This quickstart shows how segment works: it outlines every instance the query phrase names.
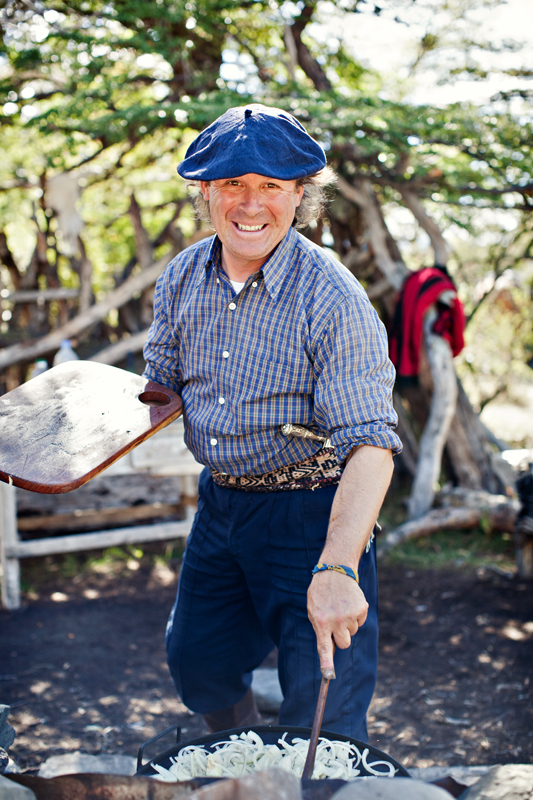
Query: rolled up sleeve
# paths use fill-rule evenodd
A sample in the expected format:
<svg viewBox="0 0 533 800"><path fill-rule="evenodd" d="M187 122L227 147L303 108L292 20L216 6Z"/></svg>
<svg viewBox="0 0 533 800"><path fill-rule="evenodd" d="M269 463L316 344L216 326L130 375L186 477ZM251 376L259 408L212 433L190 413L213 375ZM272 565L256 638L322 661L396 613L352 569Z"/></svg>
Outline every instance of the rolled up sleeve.
<svg viewBox="0 0 533 800"><path fill-rule="evenodd" d="M146 364L143 376L167 387L181 395L182 386L180 375L178 352L178 347L173 326L170 324L168 310L170 304L173 300L173 289L169 278L170 270L170 264L157 281L154 302L154 320L149 330L143 353Z"/></svg>
<svg viewBox="0 0 533 800"><path fill-rule="evenodd" d="M395 370L388 357L387 336L383 325L366 296L343 297L330 316L315 356L315 418L322 429L330 432L331 444L335 447L340 464L354 447L365 444L392 450L395 455L402 451L401 441L394 431L398 421L392 400L392 391L395 379Z"/></svg>

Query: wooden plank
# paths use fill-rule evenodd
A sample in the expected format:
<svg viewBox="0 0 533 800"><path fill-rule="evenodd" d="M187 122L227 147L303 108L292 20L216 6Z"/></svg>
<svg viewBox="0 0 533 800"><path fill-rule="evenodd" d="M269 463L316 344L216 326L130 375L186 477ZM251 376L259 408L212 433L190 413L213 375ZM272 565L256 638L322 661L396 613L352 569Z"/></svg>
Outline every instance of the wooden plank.
<svg viewBox="0 0 533 800"><path fill-rule="evenodd" d="M18 517L18 532L25 532L53 530L78 531L82 529L94 530L103 525L115 525L168 516L178 513L181 509L180 504L159 503L134 506L128 506L100 509L81 509L71 513Z"/></svg>
<svg viewBox="0 0 533 800"><path fill-rule="evenodd" d="M7 295L4 299L12 303L22 303L35 302L40 303L49 302L54 300L67 299L73 299L78 297L80 293L79 289L64 288L61 287L44 290L19 290Z"/></svg>
<svg viewBox="0 0 533 800"><path fill-rule="evenodd" d="M131 335L101 350L89 359L98 363L103 363L112 365L122 360L127 357L128 353L135 353L142 350L148 334L149 328L146 328L145 330Z"/></svg>
<svg viewBox="0 0 533 800"><path fill-rule="evenodd" d="M113 291L109 292L103 301L92 306L84 312L79 314L64 325L39 339L25 342L6 347L0 352L0 371L20 362L28 362L59 349L62 340L76 337L85 330L91 327L97 322L105 317L110 311L118 308L130 301L134 293L154 285L165 267L178 251L177 247L172 247L171 251L155 264L131 277Z"/></svg>
<svg viewBox="0 0 533 800"><path fill-rule="evenodd" d="M180 418L150 439L144 442L130 454L131 466L138 471L149 471L158 475L164 474L185 475L191 475L200 474L204 467L196 461L193 455L187 447L184 440L184 428L182 419Z"/></svg>
<svg viewBox="0 0 533 800"><path fill-rule="evenodd" d="M133 374L107 365L83 361L74 361L57 366L0 398L0 479L32 491L55 494L78 488L180 415L182 410L181 399L171 390Z"/></svg>
<svg viewBox="0 0 533 800"><path fill-rule="evenodd" d="M39 557L49 555L113 547L142 542L171 540L187 538L190 532L192 521L187 520L179 522L169 522L156 525L138 526L108 531L54 537L17 543L6 548L6 555L13 559L18 558Z"/></svg>
<svg viewBox="0 0 533 800"><path fill-rule="evenodd" d="M18 539L16 523L16 491L14 487L0 483L0 564L2 568L1 585L3 606L8 609L15 609L20 607L20 567L17 557L12 555L10 551L18 545Z"/></svg>

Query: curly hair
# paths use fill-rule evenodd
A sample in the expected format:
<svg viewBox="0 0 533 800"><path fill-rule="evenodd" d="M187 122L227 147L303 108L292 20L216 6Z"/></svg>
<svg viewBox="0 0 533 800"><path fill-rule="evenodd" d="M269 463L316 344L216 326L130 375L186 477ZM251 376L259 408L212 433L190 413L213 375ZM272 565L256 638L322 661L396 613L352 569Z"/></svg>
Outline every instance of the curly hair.
<svg viewBox="0 0 533 800"><path fill-rule="evenodd" d="M294 226L297 230L304 228L321 217L324 212L328 200L327 189L332 187L337 179L336 172L327 166L317 173L296 180L296 189L303 185L304 191L300 205L296 208ZM199 181L189 181L188 186L192 195L197 218L213 226L209 208L209 203L202 195Z"/></svg>

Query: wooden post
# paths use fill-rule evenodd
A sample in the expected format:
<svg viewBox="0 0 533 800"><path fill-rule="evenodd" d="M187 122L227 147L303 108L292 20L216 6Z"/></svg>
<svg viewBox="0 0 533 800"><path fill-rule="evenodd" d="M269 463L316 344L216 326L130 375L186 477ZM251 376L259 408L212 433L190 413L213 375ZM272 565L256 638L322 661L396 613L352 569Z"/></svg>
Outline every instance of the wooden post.
<svg viewBox="0 0 533 800"><path fill-rule="evenodd" d="M433 305L425 315L424 327L426 348L433 382L433 392L429 417L419 444L419 453L416 473L408 505L408 519L413 520L423 516L432 506L435 493L435 489L440 473L442 454L456 406L458 389L451 348L447 341L433 332L432 327L437 315L436 309Z"/></svg>
<svg viewBox="0 0 533 800"><path fill-rule="evenodd" d="M0 565L2 569L1 585L2 593L2 603L5 608L12 610L20 607L20 566L18 558L6 556L6 551L18 544L18 539L16 513L16 488L0 481Z"/></svg>
<svg viewBox="0 0 533 800"><path fill-rule="evenodd" d="M527 530L525 526L520 525L521 519L515 529L515 538L516 550L517 568L519 577L529 579L533 578L533 530Z"/></svg>
<svg viewBox="0 0 533 800"><path fill-rule="evenodd" d="M517 478L517 490L521 508L515 527L515 539L517 563L519 577L529 579L533 578L533 460L529 452L527 470L521 470Z"/></svg>
<svg viewBox="0 0 533 800"><path fill-rule="evenodd" d="M185 507L185 520L192 523L195 515L198 501L198 479L197 475L188 475L190 474L180 476L180 498L181 502Z"/></svg>

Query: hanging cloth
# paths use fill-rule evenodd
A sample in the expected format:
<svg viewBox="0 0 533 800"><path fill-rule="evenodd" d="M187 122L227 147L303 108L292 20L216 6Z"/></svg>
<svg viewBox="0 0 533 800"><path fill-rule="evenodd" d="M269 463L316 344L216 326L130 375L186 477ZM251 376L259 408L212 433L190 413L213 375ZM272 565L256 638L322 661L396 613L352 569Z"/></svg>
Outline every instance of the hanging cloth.
<svg viewBox="0 0 533 800"><path fill-rule="evenodd" d="M465 318L463 306L457 296L455 285L444 267L436 266L422 269L408 277L403 286L396 306L393 323L389 339L390 357L396 368L398 380L404 383L416 383L420 364L420 350L422 342L424 314L432 304L437 304L438 317L433 325L433 331L448 341L451 347L453 356L459 355L464 346L464 338ZM439 297L445 293L453 293L449 305L439 302Z"/></svg>

